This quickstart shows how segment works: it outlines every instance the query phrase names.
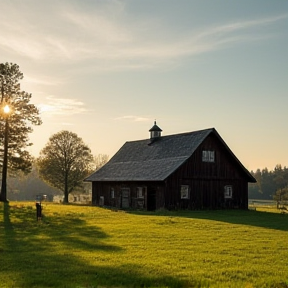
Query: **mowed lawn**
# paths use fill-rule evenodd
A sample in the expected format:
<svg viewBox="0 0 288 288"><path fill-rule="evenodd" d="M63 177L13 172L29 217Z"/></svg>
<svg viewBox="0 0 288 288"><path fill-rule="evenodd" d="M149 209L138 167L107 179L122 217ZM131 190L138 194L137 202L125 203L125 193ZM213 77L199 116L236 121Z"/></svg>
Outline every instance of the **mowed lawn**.
<svg viewBox="0 0 288 288"><path fill-rule="evenodd" d="M228 287L261 287L288 288L288 215L258 211L178 211L174 212L160 211L154 213L113 211L109 209L88 206L60 205L49 203L43 204L43 221L36 222L36 209L33 203L11 202L7 204L0 203L0 287L88 287Z"/></svg>

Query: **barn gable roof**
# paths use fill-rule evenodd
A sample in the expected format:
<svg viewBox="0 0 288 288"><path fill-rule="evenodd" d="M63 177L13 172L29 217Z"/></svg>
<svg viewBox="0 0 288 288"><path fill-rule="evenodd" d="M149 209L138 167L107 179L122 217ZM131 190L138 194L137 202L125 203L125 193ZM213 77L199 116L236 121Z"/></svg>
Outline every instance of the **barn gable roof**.
<svg viewBox="0 0 288 288"><path fill-rule="evenodd" d="M239 164L246 171L249 180L254 183L252 176L244 167L228 147L214 128L191 132L165 136L163 136L152 142L150 139L126 142L112 158L100 169L84 180L87 181L163 181L187 160L195 151L210 133L214 133L226 147Z"/></svg>

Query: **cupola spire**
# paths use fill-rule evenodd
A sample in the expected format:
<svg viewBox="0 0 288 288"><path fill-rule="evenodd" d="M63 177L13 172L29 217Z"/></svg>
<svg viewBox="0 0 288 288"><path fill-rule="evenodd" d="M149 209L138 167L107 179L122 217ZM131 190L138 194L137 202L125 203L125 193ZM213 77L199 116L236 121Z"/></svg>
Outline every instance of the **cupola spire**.
<svg viewBox="0 0 288 288"><path fill-rule="evenodd" d="M161 137L161 135L162 129L157 126L156 121L155 119L154 124L154 126L149 130L150 134L150 139L153 139Z"/></svg>

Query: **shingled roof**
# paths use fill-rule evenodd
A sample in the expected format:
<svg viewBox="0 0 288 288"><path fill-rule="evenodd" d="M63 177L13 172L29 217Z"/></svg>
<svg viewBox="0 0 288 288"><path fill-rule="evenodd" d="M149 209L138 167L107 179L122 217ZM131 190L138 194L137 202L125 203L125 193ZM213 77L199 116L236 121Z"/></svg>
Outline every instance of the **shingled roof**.
<svg viewBox="0 0 288 288"><path fill-rule="evenodd" d="M163 181L179 167L189 158L210 133L214 133L219 139L225 145L232 155L245 171L247 174L248 178L252 177L250 180L255 180L234 155L214 128L212 128L203 130L160 137L155 142L150 139L126 142L120 149L111 159L108 163L84 180L89 182L98 181Z"/></svg>

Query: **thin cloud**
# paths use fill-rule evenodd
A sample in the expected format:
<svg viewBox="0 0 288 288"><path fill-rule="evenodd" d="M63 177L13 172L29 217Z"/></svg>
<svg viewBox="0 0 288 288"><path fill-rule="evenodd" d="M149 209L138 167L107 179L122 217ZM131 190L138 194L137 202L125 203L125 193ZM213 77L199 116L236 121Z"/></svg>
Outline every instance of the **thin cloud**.
<svg viewBox="0 0 288 288"><path fill-rule="evenodd" d="M149 121L152 119L145 117L138 116L132 115L124 115L126 116L121 116L113 119L116 120L126 120L136 122L144 122Z"/></svg>
<svg viewBox="0 0 288 288"><path fill-rule="evenodd" d="M254 27L259 27L265 25L282 20L288 18L288 17L288 14L280 15L277 16L264 18L255 20L241 21L230 23L223 25L219 25L205 30L197 35L198 38L201 38L217 34L225 34L232 33L239 30L250 29Z"/></svg>
<svg viewBox="0 0 288 288"><path fill-rule="evenodd" d="M40 7L37 1L34 5L46 12L41 14L40 20L39 13L33 13L33 8L24 5L19 2L20 8L6 2L0 4L2 14L0 42L0 51L2 50L46 63L64 63L68 65L74 64L73 69L78 69L76 64L84 60L88 63L86 69L98 69L102 71L123 69L140 70L166 65L170 65L186 57L191 57L212 51L229 47L238 43L254 41L267 37L264 30L260 36L257 29L288 18L287 14L259 19L255 19L215 25L197 30L184 32L179 36L171 27L169 35L163 33L161 25L152 19L140 19L132 25L126 21L125 6L121 1L109 1L95 4L91 6L91 11L81 5L76 6L68 2L54 2L52 6L42 1ZM12 22L11 19L18 19Z"/></svg>
<svg viewBox="0 0 288 288"><path fill-rule="evenodd" d="M47 101L46 103L42 103L37 105L39 109L41 114L45 114L47 116L63 115L72 116L72 115L85 113L89 110L87 108L86 110L84 103L80 101L73 99L56 98L52 97L47 97Z"/></svg>
<svg viewBox="0 0 288 288"><path fill-rule="evenodd" d="M23 83L36 84L50 86L56 86L64 83L62 82L64 81L59 81L59 79L57 78L47 78L47 76L44 80L44 78L37 77L37 78L34 76L25 75L24 79L22 81Z"/></svg>

